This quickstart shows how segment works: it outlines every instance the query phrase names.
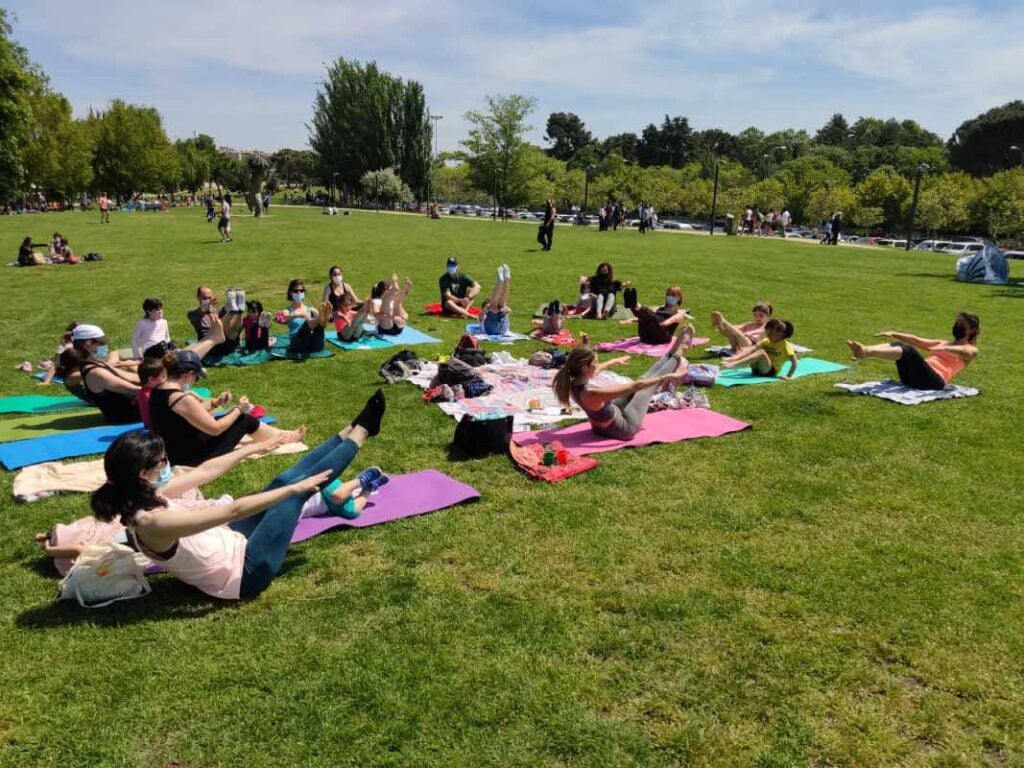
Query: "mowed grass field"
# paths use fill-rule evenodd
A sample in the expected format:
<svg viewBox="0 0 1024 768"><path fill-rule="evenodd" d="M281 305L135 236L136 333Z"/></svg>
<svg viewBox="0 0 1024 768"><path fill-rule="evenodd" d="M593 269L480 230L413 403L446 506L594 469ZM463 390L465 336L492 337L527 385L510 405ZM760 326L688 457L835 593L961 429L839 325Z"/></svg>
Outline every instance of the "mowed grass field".
<svg viewBox="0 0 1024 768"><path fill-rule="evenodd" d="M438 279L451 252L489 290L500 262L512 265L513 330L528 331L530 313L542 300L573 298L579 277L606 259L653 304L667 284L680 283L702 333L712 308L744 321L754 300L768 298L817 357L846 362L845 340L894 329L945 337L958 310L981 316L980 358L959 379L982 390L981 397L910 408L841 392L832 384L888 377L894 371L884 362L862 362L842 374L709 392L713 409L753 423L752 430L720 438L602 454L598 469L553 487L529 480L505 456L457 463L446 458L454 423L406 383L389 386L384 430L356 459L397 473L437 467L483 492L480 502L365 530L332 532L294 548L273 587L258 599L238 605L218 603L166 577L156 577L150 597L93 611L54 602L56 575L31 542L35 532L88 513L87 496L71 494L24 506L11 502L11 472L0 476L0 765L249 766L593 766L1024 765L1024 449L1024 355L1021 350L1024 287L965 286L953 280L953 257L778 241L558 228L552 254L539 253L533 226L358 213L345 217L274 206L268 220L234 219L235 243L221 246L199 209L117 216L105 226L94 212L0 218L0 237L12 258L26 233L39 242L61 230L78 252L102 251L101 264L6 270L0 288L0 391L7 395L42 391L14 365L47 356L69 320L100 323L116 346L126 345L145 296L162 297L175 338L185 339L196 285L241 286L273 310L284 306L287 280L302 276L310 299L319 296L330 265L339 263L360 294L393 271L415 280L414 307L436 299ZM311 444L345 424L379 383L377 369L388 352L338 352L333 359L211 371L210 385L263 403L286 426L308 424ZM239 468L208 490L239 495L257 490L289 461L270 456ZM423 356L451 352L463 326L413 312L412 324L446 342L414 349ZM614 322L575 321L595 342L632 334ZM636 376L651 362L640 358L621 371ZM540 345L530 342L506 348L525 357Z"/></svg>

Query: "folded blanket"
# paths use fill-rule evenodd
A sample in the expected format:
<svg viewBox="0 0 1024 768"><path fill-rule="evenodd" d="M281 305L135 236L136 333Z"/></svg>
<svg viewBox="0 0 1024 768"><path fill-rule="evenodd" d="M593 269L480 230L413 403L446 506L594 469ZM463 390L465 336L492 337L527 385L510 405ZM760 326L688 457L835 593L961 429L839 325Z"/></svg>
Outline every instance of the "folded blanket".
<svg viewBox="0 0 1024 768"><path fill-rule="evenodd" d="M942 390L915 390L891 379L884 381L870 381L858 384L838 383L835 386L856 394L868 395L877 397L904 405L917 405L938 400L956 399L970 397L980 394L978 389L949 384Z"/></svg>
<svg viewBox="0 0 1024 768"><path fill-rule="evenodd" d="M103 458L92 460L68 463L48 462L32 465L20 470L14 477L12 492L18 502L31 502L59 493L90 493L102 485L105 480ZM292 443L279 446L273 452L247 457L251 460L261 458L266 455L287 455L308 451L308 447L303 443ZM241 444L249 443L252 439L245 436Z"/></svg>

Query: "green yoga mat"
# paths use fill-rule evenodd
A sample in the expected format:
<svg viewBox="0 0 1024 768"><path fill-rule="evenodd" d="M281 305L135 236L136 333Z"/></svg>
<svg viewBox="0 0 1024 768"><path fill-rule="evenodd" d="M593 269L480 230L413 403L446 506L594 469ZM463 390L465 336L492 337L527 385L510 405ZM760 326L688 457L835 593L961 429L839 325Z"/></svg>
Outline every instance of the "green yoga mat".
<svg viewBox="0 0 1024 768"><path fill-rule="evenodd" d="M334 353L326 349L306 354L288 354L286 349L274 347L271 352L273 359L300 361L308 359L316 359L333 357Z"/></svg>
<svg viewBox="0 0 1024 768"><path fill-rule="evenodd" d="M778 383L780 378L754 375L747 366L742 368L730 369L723 369L715 381L716 385L727 387L747 385ZM847 366L815 358L800 358L794 378L800 378L811 375L826 373L833 373L845 370ZM783 373L789 370L789 362L783 364Z"/></svg>
<svg viewBox="0 0 1024 768"><path fill-rule="evenodd" d="M92 407L75 396L31 395L20 395L0 398L0 414L28 413L33 414L47 414L78 409L86 409Z"/></svg>
<svg viewBox="0 0 1024 768"><path fill-rule="evenodd" d="M25 416L10 419L0 420L0 443L64 433L96 427L101 427L106 424L101 413L93 409L91 412L61 415L49 414Z"/></svg>

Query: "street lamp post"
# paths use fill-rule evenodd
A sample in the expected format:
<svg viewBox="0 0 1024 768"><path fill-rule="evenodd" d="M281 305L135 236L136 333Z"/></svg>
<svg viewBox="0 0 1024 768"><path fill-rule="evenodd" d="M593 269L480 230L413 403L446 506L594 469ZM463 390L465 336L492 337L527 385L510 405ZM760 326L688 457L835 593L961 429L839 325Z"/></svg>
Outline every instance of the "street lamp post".
<svg viewBox="0 0 1024 768"><path fill-rule="evenodd" d="M773 166L775 161L776 152L788 150L788 146L783 145L771 149L769 153L763 154L762 159L769 161ZM763 179L767 179L767 171L768 163L764 163L763 170Z"/></svg>
<svg viewBox="0 0 1024 768"><path fill-rule="evenodd" d="M585 169L585 194L584 199L583 214L586 215L589 207L589 186L591 175L595 167L593 164L588 164Z"/></svg>
<svg viewBox="0 0 1024 768"><path fill-rule="evenodd" d="M339 174L337 171L332 174L332 182L331 201L332 205L336 203L337 178Z"/></svg>
<svg viewBox="0 0 1024 768"><path fill-rule="evenodd" d="M1013 145L1008 148L1012 151L1016 151L1020 153L1021 157L1020 168L1024 169L1024 147L1017 145Z"/></svg>
<svg viewBox="0 0 1024 768"><path fill-rule="evenodd" d="M434 194L434 202L437 203L436 196L436 186L433 182L433 178L439 162L438 141L438 122L443 119L442 115L429 114L429 119L433 121L434 155L434 160L430 177L431 179L431 189Z"/></svg>
<svg viewBox="0 0 1024 768"><path fill-rule="evenodd" d="M716 157L714 168L713 195L710 221L709 236L713 236L715 227L715 223L717 202L719 179L719 164Z"/></svg>
<svg viewBox="0 0 1024 768"><path fill-rule="evenodd" d="M914 223L916 216L922 174L930 168L926 163L922 163L917 166L917 171L910 215L907 231L905 249L908 252L911 248Z"/></svg>

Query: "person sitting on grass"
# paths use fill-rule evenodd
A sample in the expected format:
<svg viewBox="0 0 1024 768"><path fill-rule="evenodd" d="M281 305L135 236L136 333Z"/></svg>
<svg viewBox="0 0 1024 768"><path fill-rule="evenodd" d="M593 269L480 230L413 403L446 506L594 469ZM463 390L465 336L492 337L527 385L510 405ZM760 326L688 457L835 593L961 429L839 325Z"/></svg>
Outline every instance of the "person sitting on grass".
<svg viewBox="0 0 1024 768"><path fill-rule="evenodd" d="M460 271L458 259L454 256L450 256L447 261L446 271L439 280L441 299L442 314L446 315L473 319L469 311L475 298L479 293L481 289L480 285L469 275Z"/></svg>
<svg viewBox="0 0 1024 768"><path fill-rule="evenodd" d="M275 341L274 337L270 335L269 329L273 319L269 312L264 311L263 305L259 300L246 301L246 315L243 321L243 327L246 351L248 353L273 347Z"/></svg>
<svg viewBox="0 0 1024 768"><path fill-rule="evenodd" d="M352 518L359 514L359 499L350 503L352 483L340 483L340 475L352 461L367 438L378 434L386 403L379 389L356 419L272 480L264 491L226 503L184 507L172 501L187 492L213 481L238 464L246 452L235 452L212 459L195 470L173 476L163 442L158 436L140 432L124 434L113 442L103 458L107 482L91 495L91 507L99 521L119 521L128 528L128 542L172 575L213 597L234 600L256 597L268 587L281 568L298 523L303 517L340 513ZM357 477L360 492L371 493L385 478L379 467L371 467Z"/></svg>
<svg viewBox="0 0 1024 768"><path fill-rule="evenodd" d="M757 376L774 377L787 381L792 379L797 369L798 358L789 341L794 331L792 323L787 320L772 318L765 324L764 329L766 337L755 345L746 347L733 355L724 359L722 363L725 368L733 368L742 365L749 365L752 373ZM781 375L782 366L788 359L790 366L785 375Z"/></svg>
<svg viewBox="0 0 1024 768"><path fill-rule="evenodd" d="M511 310L508 305L508 301L510 282L510 268L506 263L497 268L497 280L493 289L483 306L482 329L485 334L496 336L504 336L509 334L510 325L509 320Z"/></svg>
<svg viewBox="0 0 1024 768"><path fill-rule="evenodd" d="M161 357L147 357L142 360L138 367L137 372L140 382L140 389L136 397L136 404L140 419L147 429L152 429L150 405L153 390L165 382L167 378L167 372Z"/></svg>
<svg viewBox="0 0 1024 768"><path fill-rule="evenodd" d="M32 238L28 235L22 242L19 248L18 259L18 266L29 266L44 265L46 261L45 257L34 250Z"/></svg>
<svg viewBox="0 0 1024 768"><path fill-rule="evenodd" d="M403 304L410 294L413 286L412 279L406 276L404 288L399 286L397 274L393 274L390 283L383 281L378 282L371 292L370 302L377 329L377 333L383 335L399 335L405 327L409 315Z"/></svg>
<svg viewBox="0 0 1024 768"><path fill-rule="evenodd" d="M362 302L354 292L353 288L344 280L342 269L336 265L329 268L329 281L324 287L322 302L330 302L333 311L337 312L340 306L342 296L349 296L352 307L357 307Z"/></svg>
<svg viewBox="0 0 1024 768"><path fill-rule="evenodd" d="M226 306L216 310L217 300L213 292L208 286L200 285L196 292L198 307L187 312L188 320L193 327L198 341L203 341L211 329L215 321L222 326L223 337L220 342L213 346L207 354L212 358L220 358L231 354L239 348L239 341L243 328L243 314L246 304L245 290L230 288L226 290Z"/></svg>
<svg viewBox="0 0 1024 768"><path fill-rule="evenodd" d="M855 360L874 358L892 361L896 366L900 382L905 386L919 390L942 390L954 377L977 357L979 351L975 344L980 331L980 320L976 314L961 311L956 317L952 329L952 342L939 339L926 339L907 333L888 331L876 335L893 340L888 343L870 346L851 340L846 341ZM927 351L930 355L925 359L919 350Z"/></svg>
<svg viewBox="0 0 1024 768"><path fill-rule="evenodd" d="M658 345L670 342L679 325L691 317L682 305L683 298L680 286L672 285L665 290L665 303L654 310L638 303L636 290L629 282L625 282L623 299L625 307L633 313L634 317L621 321L624 324L637 323L639 340L646 344Z"/></svg>
<svg viewBox="0 0 1024 768"><path fill-rule="evenodd" d="M753 320L738 326L732 324L717 310L711 311L711 326L719 333L727 338L734 354L748 347L755 345L765 338L764 328L772 314L773 310L772 305L766 301L759 301L752 309Z"/></svg>
<svg viewBox="0 0 1024 768"><path fill-rule="evenodd" d="M50 385L55 377L65 378L61 360L63 353L73 347L72 338L72 334L78 323L73 321L66 328L56 349L52 360L40 362L40 364L46 371L44 378L38 383L41 387Z"/></svg>
<svg viewBox="0 0 1024 768"><path fill-rule="evenodd" d="M213 401L204 402L190 391L197 380L207 377L199 356L188 350L168 353L162 360L167 373L166 380L153 391L149 405L153 432L163 438L170 461L175 465L197 466L206 460L232 451L247 434L257 442L271 442L279 439L281 443L300 442L306 433L306 427L288 431L275 428L260 421L253 413L256 408L243 396L237 406L216 417L213 412L231 401L231 392L225 392Z"/></svg>
<svg viewBox="0 0 1024 768"><path fill-rule="evenodd" d="M595 295L591 292L590 279L586 276L580 276L579 302L572 306L565 308L565 313L567 317L585 317L592 314L594 310Z"/></svg>
<svg viewBox="0 0 1024 768"><path fill-rule="evenodd" d="M161 357L172 348L172 344L168 324L164 316L163 302L158 298L146 298L142 305L144 316L138 320L133 330L130 344L132 357L137 360L147 357Z"/></svg>
<svg viewBox="0 0 1024 768"><path fill-rule="evenodd" d="M333 314L334 325L339 338L344 341L355 341L361 338L366 331L364 326L373 316L373 299L363 302L358 312L355 308L354 295L346 292L340 296Z"/></svg>
<svg viewBox="0 0 1024 768"><path fill-rule="evenodd" d="M614 273L612 265L608 262L602 262L598 266L594 275L589 278L590 289L595 298L591 317L598 319L607 319L613 315L615 308L615 295L621 288L622 284L614 279Z"/></svg>
<svg viewBox="0 0 1024 768"><path fill-rule="evenodd" d="M616 357L604 363L599 363L595 352L588 346L578 347L569 352L565 363L555 376L552 386L559 401L567 408L572 400L583 409L595 433L612 439L629 441L640 431L651 400L659 388L681 380L688 367L684 355L693 337L693 328L689 325L681 327L668 352L635 382L600 387L591 385L591 381L609 366L624 364L630 360L629 356Z"/></svg>
<svg viewBox="0 0 1024 768"><path fill-rule="evenodd" d="M124 424L140 421L137 399L141 386L138 374L119 365L115 355L108 355L108 344L107 337L99 326L88 324L78 324L72 333L72 348L61 355L61 368L66 388L73 394L86 402L99 408L106 421L111 424ZM187 348L200 356L207 354L211 348L223 340L223 328L218 318L214 318L214 324L205 339Z"/></svg>
<svg viewBox="0 0 1024 768"><path fill-rule="evenodd" d="M324 347L324 327L331 315L331 307L329 302L322 303L319 311L305 305L304 301L306 296L304 282L298 278L290 280L286 293L286 299L290 302L288 308L277 313L276 321L287 326L289 339L287 355L304 355L322 351Z"/></svg>

